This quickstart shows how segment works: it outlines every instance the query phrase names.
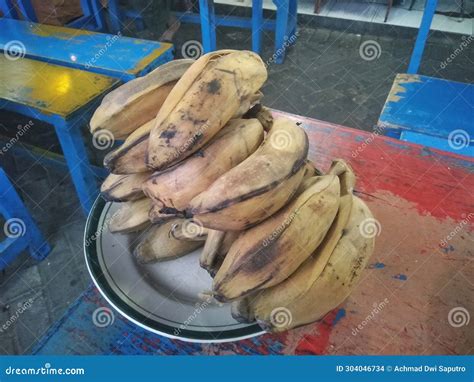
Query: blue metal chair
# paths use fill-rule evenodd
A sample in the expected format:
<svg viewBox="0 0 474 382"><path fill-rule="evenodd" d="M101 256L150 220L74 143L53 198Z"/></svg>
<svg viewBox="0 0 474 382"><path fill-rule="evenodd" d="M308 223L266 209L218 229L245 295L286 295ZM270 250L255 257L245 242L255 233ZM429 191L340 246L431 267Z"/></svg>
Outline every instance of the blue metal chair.
<svg viewBox="0 0 474 382"><path fill-rule="evenodd" d="M0 270L5 269L23 250L28 249L29 253L34 259L41 260L45 258L52 249L41 233L4 171L0 167L0 213L3 217L5 221L3 228L6 238L4 241L0 242Z"/></svg>
<svg viewBox="0 0 474 382"><path fill-rule="evenodd" d="M203 48L205 53L216 50L216 27L221 26L229 26L234 27L247 28L252 30L252 50L260 55L261 49L261 34L263 30L275 30L275 52L272 60L278 64L283 63L286 51L289 45L293 44L296 39L297 17L297 0L272 0L277 7L275 20L265 20L263 17L263 0L252 0L252 19L233 16L215 16L214 4L214 0L199 0L200 10L200 15L188 12L176 14L181 22L198 23L201 25Z"/></svg>

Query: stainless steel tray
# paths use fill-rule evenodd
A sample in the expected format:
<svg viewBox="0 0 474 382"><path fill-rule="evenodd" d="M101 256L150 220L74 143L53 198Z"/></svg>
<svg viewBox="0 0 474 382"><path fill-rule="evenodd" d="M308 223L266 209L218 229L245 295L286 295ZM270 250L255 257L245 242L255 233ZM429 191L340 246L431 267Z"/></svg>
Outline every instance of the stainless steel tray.
<svg viewBox="0 0 474 382"><path fill-rule="evenodd" d="M85 257L89 272L97 288L114 309L134 323L152 332L168 337L194 342L227 342L256 336L264 333L257 324L243 324L234 320L230 313L230 304L219 305L208 302L199 297L199 293L211 289L212 278L198 265L201 248L188 255L174 260L147 265L138 264L131 253L139 238L139 234L112 234L108 229L107 224L115 210L119 207L119 203L105 202L100 196L94 204L87 220L84 239L84 247Z"/></svg>

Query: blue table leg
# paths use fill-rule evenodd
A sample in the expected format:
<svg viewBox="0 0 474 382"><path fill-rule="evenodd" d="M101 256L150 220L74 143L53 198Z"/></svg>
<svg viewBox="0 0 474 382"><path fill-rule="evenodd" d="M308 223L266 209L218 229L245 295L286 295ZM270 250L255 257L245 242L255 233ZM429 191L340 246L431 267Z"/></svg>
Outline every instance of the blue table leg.
<svg viewBox="0 0 474 382"><path fill-rule="evenodd" d="M0 213L5 219L5 224L3 228L7 237L4 241L0 242L0 270L5 269L8 264L22 251L27 247L31 256L38 260L42 260L47 256L51 249L49 245L38 228L4 171L0 167Z"/></svg>
<svg viewBox="0 0 474 382"><path fill-rule="evenodd" d="M415 74L418 72L423 54L424 49L431 25L436 9L438 0L427 0L425 5L425 9L415 44L410 61L407 73L411 74Z"/></svg>
<svg viewBox="0 0 474 382"><path fill-rule="evenodd" d="M113 33L116 34L121 30L121 24L122 22L121 15L119 7L118 0L109 0L108 3L108 10L110 25Z"/></svg>
<svg viewBox="0 0 474 382"><path fill-rule="evenodd" d="M92 11L92 16L94 19L97 26L97 30L100 31L107 31L107 25L106 23L104 9L100 1L101 0L90 0L90 4Z"/></svg>
<svg viewBox="0 0 474 382"><path fill-rule="evenodd" d="M263 0L253 0L252 5L252 50L256 53L260 54L261 50L261 37L263 26Z"/></svg>
<svg viewBox="0 0 474 382"><path fill-rule="evenodd" d="M16 9L12 2L12 0L0 0L0 11L2 12L3 16L4 17L9 18L18 19L18 14Z"/></svg>
<svg viewBox="0 0 474 382"><path fill-rule="evenodd" d="M214 4L213 0L199 0L200 9L201 27L204 54L216 50L216 26L215 17Z"/></svg>
<svg viewBox="0 0 474 382"><path fill-rule="evenodd" d="M297 31L297 0L290 0L289 7L289 25L288 29L289 33L288 32L289 37L292 37L296 35ZM292 38L294 39L291 39L291 44L295 44L296 38Z"/></svg>
<svg viewBox="0 0 474 382"><path fill-rule="evenodd" d="M279 64L283 63L285 55L285 36L288 40L287 32L289 13L289 1L277 0L273 0L277 8L276 20L275 41L275 63Z"/></svg>
<svg viewBox="0 0 474 382"><path fill-rule="evenodd" d="M98 190L95 177L87 156L80 130L80 123L75 123L72 121L59 120L55 125L55 129L59 140L74 184L81 204L84 211L87 215L91 208L94 201L98 194Z"/></svg>

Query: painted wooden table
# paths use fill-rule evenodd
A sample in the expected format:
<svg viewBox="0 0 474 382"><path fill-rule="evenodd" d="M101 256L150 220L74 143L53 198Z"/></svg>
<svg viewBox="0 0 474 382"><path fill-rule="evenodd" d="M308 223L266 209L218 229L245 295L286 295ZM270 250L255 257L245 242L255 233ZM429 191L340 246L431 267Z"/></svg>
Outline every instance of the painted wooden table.
<svg viewBox="0 0 474 382"><path fill-rule="evenodd" d="M112 35L85 30L39 24L31 22L5 18L0 18L0 50L17 49L20 55L35 59L70 67L82 69L118 78L123 81L127 81L147 73L160 65L173 59L173 45L171 44L126 37L120 34Z"/></svg>
<svg viewBox="0 0 474 382"><path fill-rule="evenodd" d="M224 344L193 344L165 338L145 331L114 313L112 323L105 327L94 326L92 319L95 310L108 306L97 290L91 287L72 305L66 314L37 345L35 353L40 354L472 354L474 350L473 320L467 320L474 312L474 264L473 260L474 184L474 160L381 136L296 116L291 117L303 122L310 139L310 158L325 171L333 158L343 158L349 161L358 175L357 192L367 201L379 224L375 252L358 286L345 302L319 322L280 334L266 334L256 338Z"/></svg>
<svg viewBox="0 0 474 382"><path fill-rule="evenodd" d="M89 121L90 117L101 97L117 85L119 80L111 77L24 58L12 60L1 54L0 59L0 108L19 113L54 125L59 140L73 181L81 204L85 212L89 211L98 192L95 174L90 165L86 152L80 129ZM35 131L33 126L29 132Z"/></svg>

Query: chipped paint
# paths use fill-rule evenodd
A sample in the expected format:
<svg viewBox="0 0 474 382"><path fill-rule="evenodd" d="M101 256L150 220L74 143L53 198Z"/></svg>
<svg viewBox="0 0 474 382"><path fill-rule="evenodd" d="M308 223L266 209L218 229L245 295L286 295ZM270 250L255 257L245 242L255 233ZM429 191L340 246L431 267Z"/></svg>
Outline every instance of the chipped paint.
<svg viewBox="0 0 474 382"><path fill-rule="evenodd" d="M419 75L407 74L397 74L389 94L386 101L386 105L389 102L397 102L403 97L402 95L406 92L406 88L404 85L412 83L422 82Z"/></svg>

